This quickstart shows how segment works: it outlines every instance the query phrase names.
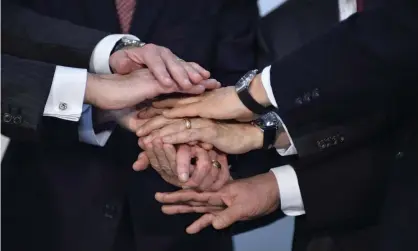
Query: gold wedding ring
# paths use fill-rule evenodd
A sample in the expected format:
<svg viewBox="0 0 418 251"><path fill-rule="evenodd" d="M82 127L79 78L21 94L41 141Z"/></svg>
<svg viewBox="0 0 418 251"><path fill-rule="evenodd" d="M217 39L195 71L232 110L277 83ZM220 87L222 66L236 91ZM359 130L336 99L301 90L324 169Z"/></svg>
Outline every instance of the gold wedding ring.
<svg viewBox="0 0 418 251"><path fill-rule="evenodd" d="M191 127L191 123L190 119L184 119L185 125L187 129L191 129L192 125Z"/></svg>
<svg viewBox="0 0 418 251"><path fill-rule="evenodd" d="M222 168L221 164L216 160L212 160L212 166L217 168L220 169Z"/></svg>

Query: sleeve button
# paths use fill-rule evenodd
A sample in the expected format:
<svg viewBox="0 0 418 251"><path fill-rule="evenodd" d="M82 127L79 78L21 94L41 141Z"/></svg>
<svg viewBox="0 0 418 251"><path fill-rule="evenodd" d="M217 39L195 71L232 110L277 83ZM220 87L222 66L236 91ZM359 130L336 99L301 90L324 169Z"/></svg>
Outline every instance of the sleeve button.
<svg viewBox="0 0 418 251"><path fill-rule="evenodd" d="M19 114L19 116L14 117L13 122L15 124L21 124L22 122L22 118Z"/></svg>
<svg viewBox="0 0 418 251"><path fill-rule="evenodd" d="M11 114L7 113L5 113L3 117L3 121L7 123L10 123L12 121L13 117Z"/></svg>
<svg viewBox="0 0 418 251"><path fill-rule="evenodd" d="M295 102L297 105L301 105L303 102L301 98L299 97L297 98L296 98Z"/></svg>

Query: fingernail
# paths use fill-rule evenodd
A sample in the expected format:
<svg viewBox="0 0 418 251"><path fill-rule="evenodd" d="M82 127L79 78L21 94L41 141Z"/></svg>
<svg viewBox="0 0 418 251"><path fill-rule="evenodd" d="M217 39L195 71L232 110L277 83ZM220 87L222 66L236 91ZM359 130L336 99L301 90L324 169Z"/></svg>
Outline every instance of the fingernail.
<svg viewBox="0 0 418 251"><path fill-rule="evenodd" d="M186 182L188 180L189 176L187 173L181 173L179 176L180 181L182 182Z"/></svg>
<svg viewBox="0 0 418 251"><path fill-rule="evenodd" d="M141 129L140 127L136 132L137 137L138 136L142 136L141 135L143 131L142 127Z"/></svg>

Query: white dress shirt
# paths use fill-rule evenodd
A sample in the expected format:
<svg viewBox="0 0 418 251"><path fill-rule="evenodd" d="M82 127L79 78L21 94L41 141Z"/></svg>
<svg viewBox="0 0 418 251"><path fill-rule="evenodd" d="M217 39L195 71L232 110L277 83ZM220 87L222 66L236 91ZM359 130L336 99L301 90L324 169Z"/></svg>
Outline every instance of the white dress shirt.
<svg viewBox="0 0 418 251"><path fill-rule="evenodd" d="M277 181L280 195L281 209L287 216L297 216L305 214L304 206L296 173L292 166L286 165L270 169L275 175ZM264 68L261 74L261 80L264 88L265 88L269 101L274 107L279 108L272 89L270 79L270 72L271 66ZM344 20L356 12L357 8L356 0L338 0L340 21ZM282 122L285 130L288 134L290 139L291 145L287 150L277 150L281 156L285 156L297 154L297 150L283 121Z"/></svg>
<svg viewBox="0 0 418 251"><path fill-rule="evenodd" d="M87 80L87 70L60 66L56 67L50 92L45 106L43 115L71 121L80 121L79 126L79 141L94 145L104 146L109 138L112 132L111 130L102 132L98 134L94 133L92 118L92 106L83 104L85 91ZM133 35L119 34L114 34L103 38L96 46L92 53L90 61L90 68L91 72L103 74L111 74L109 63L110 54L116 44L121 38L126 37L133 39L139 39Z"/></svg>

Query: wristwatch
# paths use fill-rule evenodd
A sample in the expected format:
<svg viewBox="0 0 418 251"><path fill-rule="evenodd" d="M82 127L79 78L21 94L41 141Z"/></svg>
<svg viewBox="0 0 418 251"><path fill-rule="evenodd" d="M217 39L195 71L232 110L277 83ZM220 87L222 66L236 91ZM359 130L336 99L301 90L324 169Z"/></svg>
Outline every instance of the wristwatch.
<svg viewBox="0 0 418 251"><path fill-rule="evenodd" d="M238 96L242 103L251 111L256 114L263 114L269 111L270 111L270 109L260 104L253 98L249 92L249 88L252 81L255 77L257 74L258 70L256 69L248 72L236 83L235 88Z"/></svg>
<svg viewBox="0 0 418 251"><path fill-rule="evenodd" d="M281 133L285 132L285 130L281 121L278 115L273 111L272 111L263 115L257 119L252 122L252 124L260 129L263 133L263 149L268 149L272 148L275 144L276 140L279 136Z"/></svg>
<svg viewBox="0 0 418 251"><path fill-rule="evenodd" d="M117 51L118 51L127 47L142 47L147 43L145 43L138 39L132 39L127 37L123 37L117 42L113 49L111 53L112 54Z"/></svg>

